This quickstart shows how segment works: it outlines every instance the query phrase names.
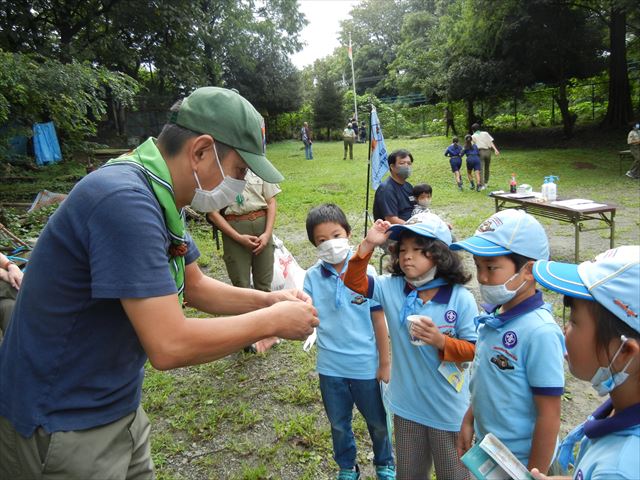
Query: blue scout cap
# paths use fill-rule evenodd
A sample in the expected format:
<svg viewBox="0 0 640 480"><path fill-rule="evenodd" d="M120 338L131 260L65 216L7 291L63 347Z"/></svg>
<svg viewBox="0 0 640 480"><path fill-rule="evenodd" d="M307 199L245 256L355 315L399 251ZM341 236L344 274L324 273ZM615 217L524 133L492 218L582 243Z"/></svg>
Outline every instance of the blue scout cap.
<svg viewBox="0 0 640 480"><path fill-rule="evenodd" d="M623 246L601 253L592 261L587 261L578 265L549 261L538 261L534 264L533 275L540 284L551 290L573 297L597 302L635 330L640 332L640 246Z"/></svg>
<svg viewBox="0 0 640 480"><path fill-rule="evenodd" d="M418 235L437 239L449 246L452 240L451 233L446 223L438 216L432 213L424 212L415 215L408 219L406 223L393 225L387 230L391 232L389 239L394 240L398 240L403 230L408 230Z"/></svg>
<svg viewBox="0 0 640 480"><path fill-rule="evenodd" d="M506 255L514 253L536 260L545 260L549 258L549 246L547 236L543 227L533 216L521 210L513 209L508 209L495 213L480 225L473 236L461 241L452 244L450 248L454 250L463 249L475 255L488 257Z"/></svg>

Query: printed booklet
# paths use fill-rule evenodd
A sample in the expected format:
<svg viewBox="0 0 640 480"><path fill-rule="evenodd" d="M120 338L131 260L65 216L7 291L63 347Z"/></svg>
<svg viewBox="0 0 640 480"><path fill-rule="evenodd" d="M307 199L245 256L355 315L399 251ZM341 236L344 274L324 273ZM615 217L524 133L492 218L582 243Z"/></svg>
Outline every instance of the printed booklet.
<svg viewBox="0 0 640 480"><path fill-rule="evenodd" d="M501 441L491 433L488 433L481 442L477 444L464 454L461 460L478 480L530 480L533 478L530 474L527 469Z"/></svg>

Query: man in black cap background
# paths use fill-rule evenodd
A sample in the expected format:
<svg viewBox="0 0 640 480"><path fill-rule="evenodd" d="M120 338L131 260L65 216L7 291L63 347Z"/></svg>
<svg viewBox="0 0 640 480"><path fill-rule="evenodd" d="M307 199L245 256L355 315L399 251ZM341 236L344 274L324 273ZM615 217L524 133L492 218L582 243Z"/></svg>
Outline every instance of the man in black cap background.
<svg viewBox="0 0 640 480"><path fill-rule="evenodd" d="M319 322L309 296L299 291L262 292L233 287L203 275L196 263L200 252L185 229L181 209L187 205L204 212L218 210L232 203L245 186L244 178L248 169L272 184L283 178L265 157L264 124L260 115L243 97L230 90L210 87L198 89L173 109L170 120L157 140L150 138L130 154L114 160L81 180L47 223L32 254L8 330L0 349L0 478L104 478L153 479L149 440L149 422L140 404L145 361L162 370L214 361L268 336L305 339ZM183 303L207 313L233 316L214 318L186 318L182 309Z"/></svg>

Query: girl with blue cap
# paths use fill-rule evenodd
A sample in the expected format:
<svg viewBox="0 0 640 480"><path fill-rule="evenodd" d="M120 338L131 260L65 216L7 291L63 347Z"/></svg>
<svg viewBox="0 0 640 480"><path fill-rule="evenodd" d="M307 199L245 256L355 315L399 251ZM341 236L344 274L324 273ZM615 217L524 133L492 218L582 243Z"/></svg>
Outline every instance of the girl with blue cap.
<svg viewBox="0 0 640 480"><path fill-rule="evenodd" d="M391 378L385 397L389 409L394 415L397 479L430 478L433 464L438 478L456 480L469 479L470 473L457 457L455 447L462 417L469 403L469 391L462 363L473 359L476 336L473 320L477 313L477 306L471 293L463 286L469 279L457 254L448 249L452 239L450 229L438 216L431 213L423 213L412 217L404 224L393 225L383 220L376 221L350 260L344 281L349 288L380 303L386 315L392 347ZM367 276L366 268L375 246L384 244L387 239L397 240L396 248L392 250L391 275Z"/></svg>
<svg viewBox="0 0 640 480"><path fill-rule="evenodd" d="M593 260L576 265L547 261L536 261L532 273L539 283L549 289L564 294L564 304L571 308L570 320L565 333L569 369L576 378L591 382L599 396L610 396L586 421L574 429L561 443L558 460L565 472L570 464L574 465L573 480L619 479L636 480L640 477L640 246L623 246L601 253ZM533 468L532 474L535 479L541 480L549 478ZM579 442L580 446L577 463L574 458L574 447Z"/></svg>

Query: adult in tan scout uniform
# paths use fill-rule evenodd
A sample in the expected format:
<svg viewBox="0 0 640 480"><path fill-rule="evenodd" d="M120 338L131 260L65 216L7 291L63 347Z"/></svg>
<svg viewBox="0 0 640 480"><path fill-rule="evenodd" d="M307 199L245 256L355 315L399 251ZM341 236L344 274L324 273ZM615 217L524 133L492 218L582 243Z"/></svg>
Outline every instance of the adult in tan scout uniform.
<svg viewBox="0 0 640 480"><path fill-rule="evenodd" d="M277 209L276 195L281 191L278 185L265 182L249 170L245 178L246 184L242 194L237 197L235 202L221 212L215 211L208 214L209 219L219 228L222 233L224 252L223 257L230 280L235 287L250 288L253 279L253 287L259 291L270 292L273 275L274 247L272 235ZM256 352L264 352L278 340L275 336L255 343L252 347Z"/></svg>
<svg viewBox="0 0 640 480"><path fill-rule="evenodd" d="M196 90L174 108L158 139L150 138L130 154L114 160L81 180L47 223L30 258L28 274L23 279L11 322L0 350L0 479L153 479L148 420L140 404L145 361L162 370L210 362L266 337L305 339L319 322L308 295L294 290L267 293L234 287L205 276L197 266L198 249L185 230L181 209L187 205L206 213L230 205L244 188L244 179L249 168L264 180L274 183L284 179L265 157L263 119L247 100L231 90L209 87ZM230 315L216 318L186 318L182 307L183 299L192 307L211 314Z"/></svg>
<svg viewBox="0 0 640 480"><path fill-rule="evenodd" d="M477 145L479 153L481 164L480 179L483 183L479 186L479 190L484 190L489 183L490 173L490 165L492 154L492 152L499 156L500 152L495 145L493 137L487 132L480 129L480 125L475 122L472 126L473 135L472 136L473 143Z"/></svg>

